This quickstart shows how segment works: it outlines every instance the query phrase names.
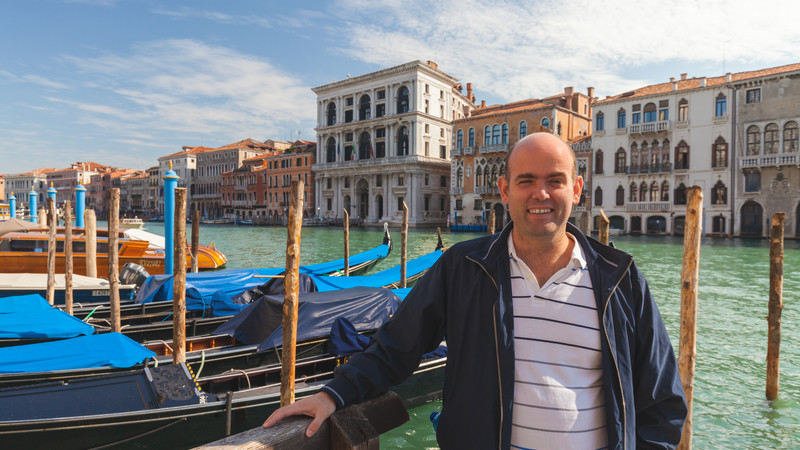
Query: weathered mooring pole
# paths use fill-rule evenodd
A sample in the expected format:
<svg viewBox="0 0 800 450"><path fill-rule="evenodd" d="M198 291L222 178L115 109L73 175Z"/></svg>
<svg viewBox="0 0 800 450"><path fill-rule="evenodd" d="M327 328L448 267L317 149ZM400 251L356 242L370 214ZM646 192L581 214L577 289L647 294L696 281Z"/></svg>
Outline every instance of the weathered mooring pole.
<svg viewBox="0 0 800 450"><path fill-rule="evenodd" d="M118 246L119 228L119 214L120 192L119 188L110 188L109 195L108 240L108 275L110 296L109 300L110 304L111 323L112 331L117 332L121 330L120 298L119 295L119 250Z"/></svg>
<svg viewBox="0 0 800 450"><path fill-rule="evenodd" d="M688 412L680 443L677 448L683 450L692 449L692 434L693 386L695 369L696 351L697 309L700 243L702 235L703 196L702 189L697 186L692 186L688 191L688 201L686 212L683 258L681 277L681 319L678 364L688 408Z"/></svg>
<svg viewBox="0 0 800 450"><path fill-rule="evenodd" d="M55 276L56 254L57 240L56 242L57 215L55 205L55 199L51 197L47 197L48 212L46 218L46 222L49 228L48 239L47 278L47 284L46 293L47 301L52 305L54 304L55 288Z"/></svg>
<svg viewBox="0 0 800 450"><path fill-rule="evenodd" d="M199 235L200 213L199 209L196 209L193 214L192 227L191 257L191 272L196 274L199 270L198 256L199 248Z"/></svg>
<svg viewBox="0 0 800 450"><path fill-rule="evenodd" d="M65 277L65 308L67 313L71 315L73 314L73 250L72 227L72 217L71 202L67 200L63 204L64 214L64 223L65 227L64 236Z"/></svg>
<svg viewBox="0 0 800 450"><path fill-rule="evenodd" d="M97 278L97 243L96 220L96 215L94 209L87 209L85 212L85 231L86 239L85 260L86 274L88 277Z"/></svg>
<svg viewBox="0 0 800 450"><path fill-rule="evenodd" d="M173 363L177 364L185 362L186 358L186 260L186 188L175 188L175 204L174 222L173 283Z"/></svg>
<svg viewBox="0 0 800 450"><path fill-rule="evenodd" d="M783 282L784 248L784 229L785 213L781 212L773 214L770 234L770 288L769 297L767 365L766 382L766 396L769 401L778 398L779 388L779 377L781 333L781 318L783 306L782 292Z"/></svg>
<svg viewBox="0 0 800 450"><path fill-rule="evenodd" d="M349 276L349 238L350 240L349 231L349 215L348 211L344 208L344 221L343 225L344 235L344 276Z"/></svg>
<svg viewBox="0 0 800 450"><path fill-rule="evenodd" d="M286 267L284 283L283 326L281 385L281 406L285 406L294 402L295 361L296 353L297 320L299 297L299 276L300 242L302 226L303 198L303 192L304 184L302 180L294 180L291 184L290 203L287 227Z"/></svg>
<svg viewBox="0 0 800 450"><path fill-rule="evenodd" d="M495 233L495 222L496 218L495 214L496 214L494 209L490 209L490 217L489 222L487 228L487 233L491 235Z"/></svg>
<svg viewBox="0 0 800 450"><path fill-rule="evenodd" d="M608 218L602 209L600 211L599 229L598 232L598 238L599 242L607 246L609 242L609 232L610 222Z"/></svg>
<svg viewBox="0 0 800 450"><path fill-rule="evenodd" d="M408 219L409 211L406 203L403 201L403 215L401 227L401 268L400 266L401 273L400 288L407 288L407 251L408 229Z"/></svg>

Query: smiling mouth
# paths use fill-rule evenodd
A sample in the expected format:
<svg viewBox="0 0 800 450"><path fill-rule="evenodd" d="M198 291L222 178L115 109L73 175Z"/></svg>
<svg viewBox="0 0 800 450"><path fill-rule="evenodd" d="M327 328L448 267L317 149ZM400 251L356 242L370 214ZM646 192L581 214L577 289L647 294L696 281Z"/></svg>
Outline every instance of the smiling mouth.
<svg viewBox="0 0 800 450"><path fill-rule="evenodd" d="M552 212L553 210L549 208L532 208L526 211L530 214L538 215L536 214L548 214Z"/></svg>

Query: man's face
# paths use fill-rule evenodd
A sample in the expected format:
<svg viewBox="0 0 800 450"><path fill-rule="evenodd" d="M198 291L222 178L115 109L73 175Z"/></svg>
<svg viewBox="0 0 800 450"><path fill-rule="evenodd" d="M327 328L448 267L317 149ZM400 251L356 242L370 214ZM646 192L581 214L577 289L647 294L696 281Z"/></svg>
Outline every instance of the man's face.
<svg viewBox="0 0 800 450"><path fill-rule="evenodd" d="M565 236L566 223L570 215L572 205L578 204L583 184L582 178L572 179L574 169L569 147L552 135L541 134L530 136L518 144L511 155L505 177L500 178L499 185L503 202L508 205L510 215L515 225L515 231L519 231L525 238L553 241Z"/></svg>

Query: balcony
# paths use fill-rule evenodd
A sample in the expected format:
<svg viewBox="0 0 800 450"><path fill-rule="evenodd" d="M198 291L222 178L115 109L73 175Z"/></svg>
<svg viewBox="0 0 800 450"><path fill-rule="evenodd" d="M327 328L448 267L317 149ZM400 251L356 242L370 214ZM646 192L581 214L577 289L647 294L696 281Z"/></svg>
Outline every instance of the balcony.
<svg viewBox="0 0 800 450"><path fill-rule="evenodd" d="M504 153L508 151L508 143L503 143L505 144L483 145L479 147L479 154L498 153Z"/></svg>
<svg viewBox="0 0 800 450"><path fill-rule="evenodd" d="M479 186L475 188L475 192L476 194L485 195L499 195L499 188L497 187L483 186Z"/></svg>
<svg viewBox="0 0 800 450"><path fill-rule="evenodd" d="M596 130L594 131L593 132L593 136L596 137L603 137L605 134L605 130Z"/></svg>
<svg viewBox="0 0 800 450"><path fill-rule="evenodd" d="M451 157L463 156L463 148L452 148L451 151Z"/></svg>
<svg viewBox="0 0 800 450"><path fill-rule="evenodd" d="M463 195L463 191L464 191L463 187L451 187L450 192L451 195Z"/></svg>
<svg viewBox="0 0 800 450"><path fill-rule="evenodd" d="M620 127L616 128L616 134L618 135L622 135L627 134L627 127L623 127L619 128Z"/></svg>
<svg viewBox="0 0 800 450"><path fill-rule="evenodd" d="M762 155L739 157L739 168L762 167L778 167L786 165L796 165L800 164L800 154L795 153L791 154L784 154Z"/></svg>
<svg viewBox="0 0 800 450"><path fill-rule="evenodd" d="M652 164L632 165L627 167L627 174L631 175L640 174L670 173L672 172L672 163L664 163L662 164Z"/></svg>
<svg viewBox="0 0 800 450"><path fill-rule="evenodd" d="M669 201L661 201L659 202L628 202L626 205L626 211L631 212L670 212L671 205Z"/></svg>
<svg viewBox="0 0 800 450"><path fill-rule="evenodd" d="M728 122L728 116L726 113L725 115L715 116L713 120L714 124L722 124Z"/></svg>
<svg viewBox="0 0 800 450"><path fill-rule="evenodd" d="M671 129L671 121L667 120L666 121L648 122L649 123L632 124L629 128L629 132L632 134L637 134L654 133L670 131Z"/></svg>
<svg viewBox="0 0 800 450"><path fill-rule="evenodd" d="M473 146L469 146L462 149L461 149L464 156L470 155L474 155L475 153L475 147Z"/></svg>

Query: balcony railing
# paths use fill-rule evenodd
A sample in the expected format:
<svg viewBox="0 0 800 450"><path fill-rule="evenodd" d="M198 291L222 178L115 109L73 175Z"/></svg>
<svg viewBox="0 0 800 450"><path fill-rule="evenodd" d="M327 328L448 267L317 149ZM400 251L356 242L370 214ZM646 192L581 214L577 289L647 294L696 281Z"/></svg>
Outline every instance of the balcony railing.
<svg viewBox="0 0 800 450"><path fill-rule="evenodd" d="M490 194L499 195L499 188L497 187L485 186L479 186L475 188L475 193L478 194Z"/></svg>
<svg viewBox="0 0 800 450"><path fill-rule="evenodd" d="M482 154L493 153L504 152L508 152L508 143L503 143L505 144L483 145L479 147L479 153Z"/></svg>
<svg viewBox="0 0 800 450"><path fill-rule="evenodd" d="M473 146L463 147L463 155L465 156L470 155L474 155L475 153L475 147Z"/></svg>
<svg viewBox="0 0 800 450"><path fill-rule="evenodd" d="M463 187L451 187L450 192L451 195L462 195L464 190Z"/></svg>
<svg viewBox="0 0 800 450"><path fill-rule="evenodd" d="M630 212L651 212L655 211L666 212L670 211L670 205L671 205L669 201L662 202L628 202L626 205L626 210Z"/></svg>
<svg viewBox="0 0 800 450"><path fill-rule="evenodd" d="M629 128L629 132L632 134L655 133L657 132L668 131L671 129L671 121L667 120L666 121L648 122L649 123L632 124Z"/></svg>
<svg viewBox="0 0 800 450"><path fill-rule="evenodd" d="M769 155L751 156L739 157L739 167L743 168L752 167L779 167L785 165L795 165L800 164L800 154L795 153L793 154L781 154Z"/></svg>
<svg viewBox="0 0 800 450"><path fill-rule="evenodd" d="M451 151L451 157L462 156L463 152L463 148L452 148Z"/></svg>
<svg viewBox="0 0 800 450"><path fill-rule="evenodd" d="M660 173L672 173L672 163L663 163L661 164L652 164L632 165L627 167L627 173L632 175L637 174Z"/></svg>

